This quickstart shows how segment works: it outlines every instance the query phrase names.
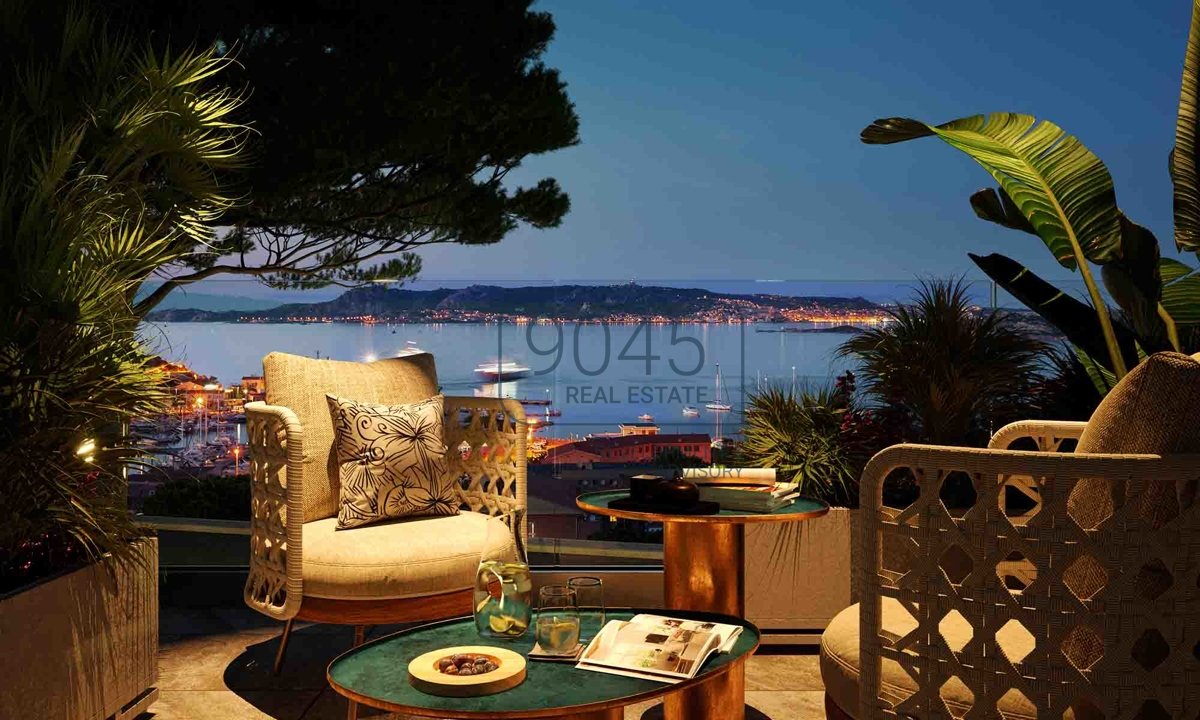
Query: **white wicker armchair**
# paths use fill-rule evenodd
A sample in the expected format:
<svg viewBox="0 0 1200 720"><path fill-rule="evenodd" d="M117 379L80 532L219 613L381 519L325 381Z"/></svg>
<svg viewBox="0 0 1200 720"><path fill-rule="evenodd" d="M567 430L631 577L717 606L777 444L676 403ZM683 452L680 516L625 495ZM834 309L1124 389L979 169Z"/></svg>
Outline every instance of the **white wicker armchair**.
<svg viewBox="0 0 1200 720"><path fill-rule="evenodd" d="M1148 359L1111 391L1088 423L1029 421L1002 427L986 449L901 444L884 450L867 465L861 487L862 529L853 560L861 602L836 616L822 637L821 666L829 718L1021 718L1153 720L1200 717L1200 504L1195 500L1200 464L1200 358L1163 352ZM920 495L906 507L889 507L884 500L885 483L897 476L915 480ZM960 487L968 477L976 497L948 509L940 493L949 479ZM1077 449L1064 448L1067 440L1079 440Z"/></svg>
<svg viewBox="0 0 1200 720"><path fill-rule="evenodd" d="M305 620L356 625L359 643L364 625L440 619L470 613L474 570L484 543L487 523L504 522L523 537L525 532L527 428L520 403L508 399L445 397L444 422L448 471L458 481L460 515L380 524L333 533L336 511L336 474L327 463L331 450L332 423L323 404L326 391L369 402L410 402L437 392L432 357L394 358L367 364L312 360L274 353L264 360L268 398L286 396L310 420L305 424L296 409L282 404L250 403L246 406L251 478L251 559L243 597L249 606L270 617L287 622L276 659L278 673L293 621ZM355 563L358 552L367 558L361 567Z"/></svg>
<svg viewBox="0 0 1200 720"><path fill-rule="evenodd" d="M1128 503L1097 529L1083 530L1074 520L1067 501L1079 481L1128 483L1136 496L1152 482L1187 483L1200 474L1200 456L1106 455L900 445L881 452L864 472L862 545L859 549L861 668L857 717L949 717L975 710L968 717L1061 717L1071 707L1076 717L1192 717L1200 710L1200 663L1193 653L1200 639L1200 506L1185 507L1177 518L1154 531L1131 516L1135 505ZM952 472L970 475L979 494L973 507L961 514L946 511L936 491ZM882 503L883 480L898 469L913 473L922 487L921 498L905 509L889 508ZM1024 423L1002 430L1004 439L1027 435L1046 447L1078 433L1078 424ZM1150 598L1144 590L1144 569L1156 569L1160 562L1174 578L1169 587ZM898 692L897 682L883 683L883 664L891 662L910 678L915 692ZM886 567L881 547L894 544L909 545L907 567ZM1034 509L1014 512L1006 495L1007 486L1038 497ZM889 598L911 621L883 623ZM969 558L969 567L954 573L952 556ZM1098 573L1107 581L1092 583L1071 579ZM1027 565L1023 573L1004 569L1006 562ZM1134 647L1153 648L1149 656Z"/></svg>

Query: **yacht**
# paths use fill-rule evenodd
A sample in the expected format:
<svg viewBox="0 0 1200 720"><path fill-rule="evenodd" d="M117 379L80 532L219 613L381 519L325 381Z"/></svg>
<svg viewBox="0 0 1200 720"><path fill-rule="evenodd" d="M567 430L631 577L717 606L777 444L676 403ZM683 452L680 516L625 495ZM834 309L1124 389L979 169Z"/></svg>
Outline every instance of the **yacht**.
<svg viewBox="0 0 1200 720"><path fill-rule="evenodd" d="M511 361L502 362L485 362L476 367L474 372L492 381L518 379L526 377L532 372L531 368Z"/></svg>
<svg viewBox="0 0 1200 720"><path fill-rule="evenodd" d="M644 413L638 416L638 420L644 422L654 422L654 416L648 413Z"/></svg>
<svg viewBox="0 0 1200 720"><path fill-rule="evenodd" d="M706 404L705 406L709 411L722 412L731 410L732 406L728 403L728 399L727 395L723 395L724 391L721 384L720 365L716 364L715 384L714 401Z"/></svg>
<svg viewBox="0 0 1200 720"><path fill-rule="evenodd" d="M396 357L406 357L414 355L427 353L428 351L418 347L414 340L408 340L403 348L397 352Z"/></svg>
<svg viewBox="0 0 1200 720"><path fill-rule="evenodd" d="M682 410L683 416L688 417L697 417L700 415L700 411L696 408L689 406L685 406Z"/></svg>

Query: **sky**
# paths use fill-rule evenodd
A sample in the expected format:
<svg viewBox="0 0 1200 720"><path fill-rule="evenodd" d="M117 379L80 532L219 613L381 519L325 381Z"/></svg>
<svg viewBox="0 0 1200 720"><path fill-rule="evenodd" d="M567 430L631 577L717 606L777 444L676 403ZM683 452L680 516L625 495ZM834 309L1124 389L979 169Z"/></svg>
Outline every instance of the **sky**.
<svg viewBox="0 0 1200 720"><path fill-rule="evenodd" d="M424 251L420 287L470 283L659 282L723 288L755 280L788 280L825 289L913 283L915 278L960 275L981 279L966 253L1002 252L1068 287L1079 277L1058 266L1036 237L992 226L975 218L966 200L974 190L993 184L983 168L935 138L888 146L863 146L858 133L876 117L905 116L938 123L978 113L1015 110L1051 120L1082 140L1106 163L1116 183L1118 203L1131 218L1155 231L1166 255L1176 256L1171 230L1171 189L1167 171L1190 8L1186 0L1155 0L1141 3L1074 0L949 3L931 0L844 0L835 3L608 0L541 0L535 7L553 14L558 30L544 61L560 70L581 120L580 145L530 159L515 175L518 184L554 176L571 196L572 210L560 227L548 230L518 229L497 246L441 246ZM208 284L198 291L262 295L244 282Z"/></svg>

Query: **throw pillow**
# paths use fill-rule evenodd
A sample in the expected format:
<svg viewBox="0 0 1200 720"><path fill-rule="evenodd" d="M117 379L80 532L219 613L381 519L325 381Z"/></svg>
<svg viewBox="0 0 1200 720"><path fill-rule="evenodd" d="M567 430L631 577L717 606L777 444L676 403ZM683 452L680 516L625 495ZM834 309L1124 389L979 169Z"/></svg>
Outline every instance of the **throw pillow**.
<svg viewBox="0 0 1200 720"><path fill-rule="evenodd" d="M395 405L372 405L327 395L335 433L334 443L340 483L337 528L346 529L389 518L458 514L458 496L455 486L447 471L443 427L443 396L439 395L418 403Z"/></svg>

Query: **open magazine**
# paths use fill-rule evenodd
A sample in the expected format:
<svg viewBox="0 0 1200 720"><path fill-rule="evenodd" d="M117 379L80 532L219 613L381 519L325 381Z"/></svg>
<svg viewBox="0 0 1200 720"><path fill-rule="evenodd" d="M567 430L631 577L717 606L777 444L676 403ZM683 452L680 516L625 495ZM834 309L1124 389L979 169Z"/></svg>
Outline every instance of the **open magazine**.
<svg viewBox="0 0 1200 720"><path fill-rule="evenodd" d="M577 668L671 683L693 678L711 654L730 651L742 630L740 626L670 618L656 615L638 614L628 621L613 620L607 623L583 651Z"/></svg>

